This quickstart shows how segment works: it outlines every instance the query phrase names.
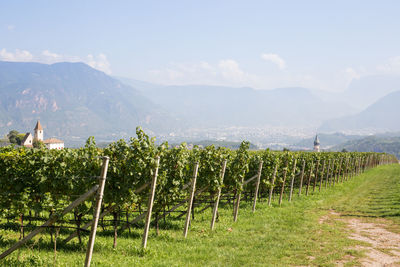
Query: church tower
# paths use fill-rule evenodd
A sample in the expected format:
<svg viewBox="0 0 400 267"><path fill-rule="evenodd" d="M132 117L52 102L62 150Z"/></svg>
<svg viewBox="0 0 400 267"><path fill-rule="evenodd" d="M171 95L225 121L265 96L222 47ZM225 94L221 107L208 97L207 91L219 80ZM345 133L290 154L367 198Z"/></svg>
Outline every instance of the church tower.
<svg viewBox="0 0 400 267"><path fill-rule="evenodd" d="M318 137L318 135L316 135L314 142L314 151L316 152L320 152L320 143Z"/></svg>
<svg viewBox="0 0 400 267"><path fill-rule="evenodd" d="M34 129L34 140L38 140L43 141L43 129L41 125L39 120L38 120L36 125Z"/></svg>

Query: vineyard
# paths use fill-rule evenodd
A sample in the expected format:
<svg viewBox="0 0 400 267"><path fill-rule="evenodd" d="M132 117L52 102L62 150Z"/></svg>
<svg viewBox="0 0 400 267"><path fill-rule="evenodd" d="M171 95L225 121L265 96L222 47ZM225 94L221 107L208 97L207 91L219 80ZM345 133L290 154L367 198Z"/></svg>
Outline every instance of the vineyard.
<svg viewBox="0 0 400 267"><path fill-rule="evenodd" d="M57 241L65 244L76 237L78 243L82 243L82 237L90 233L86 266L90 265L97 225L104 231L113 231L113 242L110 246L117 247L118 236L124 232L139 227L143 229L142 246L147 247L149 227L154 227L157 234L161 222L180 219L185 221L182 235L187 236L190 224L196 224L195 215L210 210L210 231L217 227L219 217L218 206L223 205L232 208L232 221L238 221L239 217L241 201L252 202L252 211L256 211L257 201L263 201L263 204L279 206L284 201L294 201L300 196L306 196L344 182L370 168L384 164L397 163L397 159L391 155L376 153L302 152L250 151L248 142L243 142L239 149L233 150L211 146L189 150L185 144L172 148L166 143L156 146L155 139L148 136L139 128L136 137L128 141L120 140L103 149L97 148L93 138L89 138L84 148L57 150L17 148L10 147L0 148L0 203L2 228L11 229L19 234L19 240L10 241L11 248L0 256L4 258L29 240L37 232L48 231L55 246L60 230L67 234L67 238Z"/></svg>

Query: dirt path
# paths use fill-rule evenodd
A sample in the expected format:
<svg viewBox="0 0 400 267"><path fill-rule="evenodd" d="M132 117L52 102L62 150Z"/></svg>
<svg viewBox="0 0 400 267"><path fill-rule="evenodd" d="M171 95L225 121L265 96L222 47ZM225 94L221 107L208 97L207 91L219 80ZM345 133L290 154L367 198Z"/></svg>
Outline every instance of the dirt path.
<svg viewBox="0 0 400 267"><path fill-rule="evenodd" d="M344 222L348 225L349 233L349 238L366 243L352 248L357 250L366 251L366 257L359 260L363 266L400 266L400 234L391 232L386 229L387 226L384 220L380 220L375 222L364 222L358 218L349 218L341 217L338 213L331 211L329 215L324 216L320 219L320 223L324 223L328 217L336 219ZM345 258L337 263L337 266L344 266L348 259Z"/></svg>

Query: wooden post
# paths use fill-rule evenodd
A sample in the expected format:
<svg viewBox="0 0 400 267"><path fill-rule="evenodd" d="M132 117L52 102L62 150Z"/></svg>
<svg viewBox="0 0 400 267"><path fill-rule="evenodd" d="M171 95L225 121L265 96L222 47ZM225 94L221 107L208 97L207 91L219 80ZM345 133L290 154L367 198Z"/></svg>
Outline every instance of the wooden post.
<svg viewBox="0 0 400 267"><path fill-rule="evenodd" d="M357 157L356 166L356 174L359 175L360 175L360 167L359 169L360 163L360 158Z"/></svg>
<svg viewBox="0 0 400 267"><path fill-rule="evenodd" d="M338 183L338 175L341 162L340 160L339 162L335 169L334 180L333 182L335 183L333 184Z"/></svg>
<svg viewBox="0 0 400 267"><path fill-rule="evenodd" d="M289 202L291 202L292 198L293 189L294 185L295 174L296 170L297 159L295 157L294 162L292 173L292 176L290 190L289 198Z"/></svg>
<svg viewBox="0 0 400 267"><path fill-rule="evenodd" d="M303 159L302 164L302 168L300 180L299 191L298 195L300 196L301 194L303 182L304 175L305 169L305 159Z"/></svg>
<svg viewBox="0 0 400 267"><path fill-rule="evenodd" d="M313 188L313 192L315 192L317 180L318 180L318 176L319 166L320 160L318 159L317 161L315 173Z"/></svg>
<svg viewBox="0 0 400 267"><path fill-rule="evenodd" d="M116 206L109 206L108 208L99 215L99 220L108 215L115 207ZM77 236L78 236L78 232L76 231L75 231L62 241L64 244L68 242ZM135 190L135 194L139 193L145 189L150 185L150 182L143 185L137 189ZM92 221L90 221L83 226L82 225L81 229L85 230L89 228L93 223L93 219ZM121 232L122 231L126 228L121 228ZM132 223L131 221L130 223Z"/></svg>
<svg viewBox="0 0 400 267"><path fill-rule="evenodd" d="M289 162L287 160L286 162L283 175L283 180L282 184L281 189L279 200L279 205L281 205L284 191L285 184L286 180L288 165Z"/></svg>
<svg viewBox="0 0 400 267"><path fill-rule="evenodd" d="M271 187L269 193L268 206L271 206L272 197L274 186L276 175L279 163L277 162L276 162L273 174Z"/></svg>
<svg viewBox="0 0 400 267"><path fill-rule="evenodd" d="M364 173L367 169L367 163L368 165L367 161L368 163L368 157L366 157L365 159L364 157L363 167L363 171ZM388 160L388 164L390 164L389 159Z"/></svg>
<svg viewBox="0 0 400 267"><path fill-rule="evenodd" d="M256 175L252 176L252 177L245 181L244 181L243 185L245 185L252 181L258 177L257 173Z"/></svg>
<svg viewBox="0 0 400 267"><path fill-rule="evenodd" d="M74 231L74 232L67 237L67 238L62 241L64 244L68 242L74 238L78 236L78 231ZM111 211L113 209L109 208L108 209L102 212L99 216L99 220L104 217L108 215ZM92 221L90 221L83 226L82 225L81 230L85 230L89 228L93 223L93 219Z"/></svg>
<svg viewBox="0 0 400 267"><path fill-rule="evenodd" d="M352 158L349 158L349 164L348 169L347 180L350 180L351 179L352 169Z"/></svg>
<svg viewBox="0 0 400 267"><path fill-rule="evenodd" d="M325 158L323 161L323 165L321 174L320 178L319 191L321 191L323 180L324 173L325 169Z"/></svg>
<svg viewBox="0 0 400 267"><path fill-rule="evenodd" d="M357 158L354 158L353 163L353 177L357 175L356 171L358 170L356 170Z"/></svg>
<svg viewBox="0 0 400 267"><path fill-rule="evenodd" d="M330 174L331 160L332 159L329 159L328 164L328 166L326 176L325 184L325 188L327 188L329 176Z"/></svg>
<svg viewBox="0 0 400 267"><path fill-rule="evenodd" d="M309 188L311 181L313 170L314 163L312 162L311 161L311 166L310 168L308 180L306 190L306 196L308 196L309 190Z"/></svg>
<svg viewBox="0 0 400 267"><path fill-rule="evenodd" d="M335 183L334 182L335 177L334 179L335 171L335 163L336 159L333 159L331 172L329 185L331 186L332 184L332 179L333 181L333 187Z"/></svg>
<svg viewBox="0 0 400 267"><path fill-rule="evenodd" d="M99 217L103 198L105 183L107 174L109 159L110 158L106 156L104 157L103 158L103 163L100 177L99 182L99 188L97 192L96 202L94 212L93 219L93 223L92 225L87 248L85 263L85 267L86 267L90 266L92 257L94 244L96 235Z"/></svg>
<svg viewBox="0 0 400 267"><path fill-rule="evenodd" d="M354 168L353 170L354 164L354 158L352 158L350 159L349 168L349 178L351 179L353 176L353 172Z"/></svg>
<svg viewBox="0 0 400 267"><path fill-rule="evenodd" d="M365 158L363 157L361 157L360 166L360 173L362 174L364 171ZM386 158L385 160L385 164L387 164Z"/></svg>
<svg viewBox="0 0 400 267"><path fill-rule="evenodd" d="M149 228L151 220L151 215L153 204L156 186L158 172L160 157L157 157L156 160L156 165L154 173L152 180L150 195L148 201L148 210L146 215L146 219L144 232L142 240L142 247L146 249L148 236L149 230Z"/></svg>
<svg viewBox="0 0 400 267"><path fill-rule="evenodd" d="M367 165L367 170L371 168L372 162L372 157L371 154L368 158Z"/></svg>
<svg viewBox="0 0 400 267"><path fill-rule="evenodd" d="M357 156L355 164L355 173L358 177L359 173L359 167L358 169L359 163L359 159Z"/></svg>
<svg viewBox="0 0 400 267"><path fill-rule="evenodd" d="M238 221L237 220L239 207L240 205L241 196L241 192L243 189L244 177L243 175L241 182L240 188L239 188L240 190L237 195L236 206L235 204L234 213L234 222Z"/></svg>
<svg viewBox="0 0 400 267"><path fill-rule="evenodd" d="M189 198L186 199L181 201L176 205L171 208L167 211L163 212L163 214L162 214L157 217L156 216L156 220L159 220L166 215L171 213L173 212L180 207L186 204L189 199ZM208 189L208 186L206 186L202 188L195 191L194 197L198 196L199 195L204 192L204 191ZM136 222L139 220L135 219L132 222L131 220L131 224ZM144 213L139 216L137 217L139 217L144 214ZM181 214L187 214L185 213L187 212L183 213ZM141 220L143 217L139 219ZM192 208L194 206L193 204ZM127 228L122 228L125 229Z"/></svg>
<svg viewBox="0 0 400 267"><path fill-rule="evenodd" d="M99 187L100 186L96 185L91 188L91 189L74 201L66 208L62 211L61 215L59 216L56 214L52 215L46 222L39 227L38 227L34 230L28 235L23 238L23 239L16 243L10 248L4 252L0 255L0 259L2 259L10 254L14 251L19 248L32 238L46 229L46 227L50 226L58 220L58 219L71 211L96 192Z"/></svg>
<svg viewBox="0 0 400 267"><path fill-rule="evenodd" d="M342 181L343 183L346 179L347 173L348 162L348 158L346 158L345 166L342 176Z"/></svg>
<svg viewBox="0 0 400 267"><path fill-rule="evenodd" d="M192 181L192 186L190 196L188 203L188 207L186 215L186 219L184 227L184 236L186 239L187 235L188 229L190 222L191 211L193 203L193 201L195 190L197 176L199 164L199 162L195 162L194 167Z"/></svg>
<svg viewBox="0 0 400 267"><path fill-rule="evenodd" d="M252 209L253 213L255 212L256 204L258 195L259 187L261 176L262 169L263 163L262 159L259 164L259 166L257 176L257 180L255 188L254 197L253 205Z"/></svg>
<svg viewBox="0 0 400 267"><path fill-rule="evenodd" d="M343 157L342 159L341 157L339 165L339 170L338 174L337 183L339 183L342 170Z"/></svg>
<svg viewBox="0 0 400 267"><path fill-rule="evenodd" d="M218 189L216 199L214 203L212 219L210 228L213 230L215 225L216 218L218 213L218 207L220 199L221 191L224 178L227 162L227 160L224 160L222 165L221 174L221 184Z"/></svg>

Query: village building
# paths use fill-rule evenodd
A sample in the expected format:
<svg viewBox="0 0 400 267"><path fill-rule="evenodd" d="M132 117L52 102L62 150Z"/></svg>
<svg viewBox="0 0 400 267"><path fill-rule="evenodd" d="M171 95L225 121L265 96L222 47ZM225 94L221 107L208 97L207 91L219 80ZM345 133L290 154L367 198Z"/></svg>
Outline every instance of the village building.
<svg viewBox="0 0 400 267"><path fill-rule="evenodd" d="M22 146L29 147L33 147L33 137L31 133L26 133L26 134L23 139L21 143Z"/></svg>
<svg viewBox="0 0 400 267"><path fill-rule="evenodd" d="M59 149L59 150L64 148L64 142L61 140L54 138L50 138L43 141L43 142L49 150L50 149Z"/></svg>
<svg viewBox="0 0 400 267"><path fill-rule="evenodd" d="M27 133L21 143L22 146L29 147L33 147L33 142L35 141L39 141L43 142L47 149L58 149L60 150L64 148L64 142L61 140L55 138L51 138L44 140L44 133L42 125L41 125L39 119L34 129L34 135L33 137L31 133Z"/></svg>

